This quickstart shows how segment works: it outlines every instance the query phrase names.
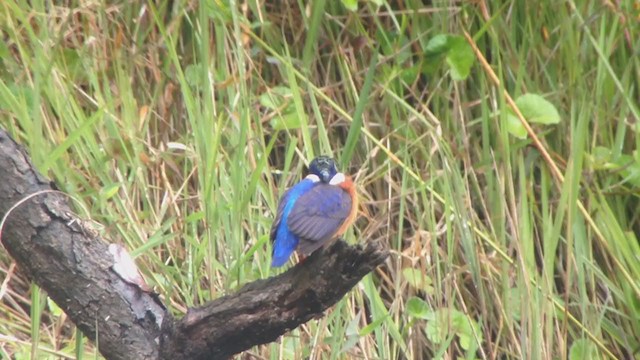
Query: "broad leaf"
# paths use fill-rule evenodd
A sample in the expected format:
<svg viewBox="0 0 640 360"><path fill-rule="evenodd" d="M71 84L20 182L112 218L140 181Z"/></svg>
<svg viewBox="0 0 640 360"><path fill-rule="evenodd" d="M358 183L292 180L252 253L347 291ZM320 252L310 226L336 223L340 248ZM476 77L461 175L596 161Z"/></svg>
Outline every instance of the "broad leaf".
<svg viewBox="0 0 640 360"><path fill-rule="evenodd" d="M425 48L425 55L432 57L436 56L443 55L450 49L449 42L449 35L443 34L439 34L430 39Z"/></svg>
<svg viewBox="0 0 640 360"><path fill-rule="evenodd" d="M358 1L356 0L342 0L343 5L344 5L346 9L353 12L357 11L358 5Z"/></svg>
<svg viewBox="0 0 640 360"><path fill-rule="evenodd" d="M544 124L555 124L560 122L561 118L555 106L541 96L536 94L526 94L517 98L515 102L522 113L529 122Z"/></svg>
<svg viewBox="0 0 640 360"><path fill-rule="evenodd" d="M417 297L411 297L406 304L406 310L409 316L416 318L423 319L427 319L430 313L429 306L425 301Z"/></svg>
<svg viewBox="0 0 640 360"><path fill-rule="evenodd" d="M450 48L447 54L446 61L450 68L452 78L457 81L466 79L469 75L470 71L475 59L475 56L471 47L464 38L457 36L452 36L449 41L450 43Z"/></svg>
<svg viewBox="0 0 640 360"><path fill-rule="evenodd" d="M520 111L528 122L532 123L547 124L555 124L560 122L561 118L555 106L541 96L536 94L526 94L518 97L515 102ZM523 139L527 137L527 132L520 120L510 108L507 112L507 130L513 135L519 138Z"/></svg>
<svg viewBox="0 0 640 360"><path fill-rule="evenodd" d="M520 120L510 110L507 115L507 130L514 136L518 138L523 139L527 138L527 133L526 129Z"/></svg>
<svg viewBox="0 0 640 360"><path fill-rule="evenodd" d="M261 105L269 109L274 110L282 109L285 106L292 102L292 92L290 88L283 86L277 86L264 93L259 97L259 101Z"/></svg>
<svg viewBox="0 0 640 360"><path fill-rule="evenodd" d="M578 339L571 345L569 356L569 360L573 360L592 359L596 358L596 353L594 344L586 339Z"/></svg>
<svg viewBox="0 0 640 360"><path fill-rule="evenodd" d="M428 71L433 70L435 64L439 64L444 57L451 71L451 75L454 80L464 80L469 76L471 68L475 60L475 56L471 47L462 36L455 35L439 34L430 39L425 47L424 51L428 59L423 68Z"/></svg>
<svg viewBox="0 0 640 360"><path fill-rule="evenodd" d="M299 129L302 125L299 116L294 112L291 112L276 116L270 121L270 123L274 130L284 130L289 129L287 130Z"/></svg>

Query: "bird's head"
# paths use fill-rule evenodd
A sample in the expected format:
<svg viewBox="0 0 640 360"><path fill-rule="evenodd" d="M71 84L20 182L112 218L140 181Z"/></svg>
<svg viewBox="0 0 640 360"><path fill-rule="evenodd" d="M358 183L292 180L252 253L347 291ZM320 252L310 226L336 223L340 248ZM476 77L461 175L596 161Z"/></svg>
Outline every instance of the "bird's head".
<svg viewBox="0 0 640 360"><path fill-rule="evenodd" d="M320 181L325 183L329 183L338 172L337 167L335 161L331 157L327 156L318 156L310 163L309 168L310 173L319 177Z"/></svg>

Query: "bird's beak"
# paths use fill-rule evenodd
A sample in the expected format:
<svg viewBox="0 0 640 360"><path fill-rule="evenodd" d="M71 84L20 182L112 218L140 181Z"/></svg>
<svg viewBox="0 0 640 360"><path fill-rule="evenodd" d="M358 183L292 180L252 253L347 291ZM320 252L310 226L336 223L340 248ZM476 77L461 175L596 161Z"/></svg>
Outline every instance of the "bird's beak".
<svg viewBox="0 0 640 360"><path fill-rule="evenodd" d="M328 183L331 180L330 177L331 176L329 170L322 170L320 173L322 182Z"/></svg>

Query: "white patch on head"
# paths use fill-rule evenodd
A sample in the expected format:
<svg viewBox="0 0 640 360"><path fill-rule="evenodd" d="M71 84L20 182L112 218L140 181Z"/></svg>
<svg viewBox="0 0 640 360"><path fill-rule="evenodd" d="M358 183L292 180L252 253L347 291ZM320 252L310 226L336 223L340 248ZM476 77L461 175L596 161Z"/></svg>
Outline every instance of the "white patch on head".
<svg viewBox="0 0 640 360"><path fill-rule="evenodd" d="M342 173L336 173L330 181L329 184L332 185L338 185L345 181L345 175Z"/></svg>
<svg viewBox="0 0 640 360"><path fill-rule="evenodd" d="M320 179L317 175L313 174L308 174L305 179L311 180L311 181L315 183L320 181Z"/></svg>

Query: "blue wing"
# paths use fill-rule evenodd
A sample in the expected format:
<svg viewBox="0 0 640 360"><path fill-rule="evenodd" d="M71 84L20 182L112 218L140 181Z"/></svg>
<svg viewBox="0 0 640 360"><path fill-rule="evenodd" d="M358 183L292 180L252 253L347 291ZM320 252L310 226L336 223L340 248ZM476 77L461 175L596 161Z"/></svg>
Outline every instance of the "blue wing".
<svg viewBox="0 0 640 360"><path fill-rule="evenodd" d="M309 180L303 180L285 192L278 206L275 219L270 232L271 241L273 242L272 267L278 267L284 265L298 245L300 238L290 231L287 225L287 221L281 221L288 217L298 199L314 185L313 181Z"/></svg>
<svg viewBox="0 0 640 360"><path fill-rule="evenodd" d="M281 198L276 212L276 216L270 230L270 239L273 243L275 241L277 234L277 230L281 222L285 206L287 205L289 195L292 189L288 189Z"/></svg>
<svg viewBox="0 0 640 360"><path fill-rule="evenodd" d="M323 245L328 241L333 239L337 231L349 215L352 207L352 200L349 194L338 186L325 184L317 184L301 196L295 203L291 212L286 218L288 228L293 234L297 235L300 241L298 248L299 252L308 255Z"/></svg>

